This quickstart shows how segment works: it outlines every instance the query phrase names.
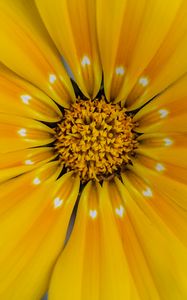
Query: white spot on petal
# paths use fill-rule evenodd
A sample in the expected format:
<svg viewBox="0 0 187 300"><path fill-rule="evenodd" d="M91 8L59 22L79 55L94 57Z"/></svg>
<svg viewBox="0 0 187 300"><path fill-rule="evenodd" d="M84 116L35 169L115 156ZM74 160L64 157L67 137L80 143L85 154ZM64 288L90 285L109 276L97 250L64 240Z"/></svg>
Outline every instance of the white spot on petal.
<svg viewBox="0 0 187 300"><path fill-rule="evenodd" d="M63 204L63 200L59 197L56 197L54 200L54 208L58 208L59 207Z"/></svg>
<svg viewBox="0 0 187 300"><path fill-rule="evenodd" d="M36 177L35 179L34 177L33 184L38 185L41 183L41 179L40 181L39 177Z"/></svg>
<svg viewBox="0 0 187 300"><path fill-rule="evenodd" d="M18 130L18 134L23 137L25 137L27 134L27 130L24 128L22 128Z"/></svg>
<svg viewBox="0 0 187 300"><path fill-rule="evenodd" d="M116 214L120 217L123 217L124 213L124 211L125 211L123 206L121 204L119 207L115 209Z"/></svg>
<svg viewBox="0 0 187 300"><path fill-rule="evenodd" d="M20 96L21 98L23 103L28 105L30 101L32 98L30 95L22 95Z"/></svg>
<svg viewBox="0 0 187 300"><path fill-rule="evenodd" d="M90 61L89 57L85 55L86 56L83 56L81 63L81 64L84 68L86 65L90 65L91 62Z"/></svg>
<svg viewBox="0 0 187 300"><path fill-rule="evenodd" d="M155 169L159 172L161 172L165 170L165 168L161 163L157 163L155 167Z"/></svg>
<svg viewBox="0 0 187 300"><path fill-rule="evenodd" d="M49 81L52 85L56 80L57 78L55 74L50 74L49 77Z"/></svg>
<svg viewBox="0 0 187 300"><path fill-rule="evenodd" d="M117 75L119 75L123 76L125 72L125 70L123 66L118 66L120 67L116 67L115 71Z"/></svg>
<svg viewBox="0 0 187 300"><path fill-rule="evenodd" d="M153 195L152 190L148 187L144 190L143 190L142 194L146 197L152 197Z"/></svg>
<svg viewBox="0 0 187 300"><path fill-rule="evenodd" d="M95 219L97 216L97 210L89 210L89 216L93 219Z"/></svg>
<svg viewBox="0 0 187 300"><path fill-rule="evenodd" d="M166 138L162 141L164 141L165 146L169 146L173 144L173 142L170 138Z"/></svg>
<svg viewBox="0 0 187 300"><path fill-rule="evenodd" d="M161 109L158 111L160 115L160 118L164 118L167 117L168 113L169 115L169 111L165 109Z"/></svg>
<svg viewBox="0 0 187 300"><path fill-rule="evenodd" d="M25 164L28 165L33 165L34 163L32 160L28 159L29 160L25 160Z"/></svg>
<svg viewBox="0 0 187 300"><path fill-rule="evenodd" d="M140 77L139 80L139 84L143 86L144 87L146 87L148 85L149 81L147 77Z"/></svg>

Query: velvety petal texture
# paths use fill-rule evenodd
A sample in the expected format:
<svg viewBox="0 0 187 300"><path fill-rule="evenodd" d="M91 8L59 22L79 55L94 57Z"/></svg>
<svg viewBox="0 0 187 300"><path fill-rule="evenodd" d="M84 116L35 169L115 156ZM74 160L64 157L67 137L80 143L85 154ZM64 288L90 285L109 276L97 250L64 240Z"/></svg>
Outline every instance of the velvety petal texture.
<svg viewBox="0 0 187 300"><path fill-rule="evenodd" d="M66 232L72 211L77 197L79 185L79 180L75 178L70 174L67 174L60 179L55 181L54 173L42 182L38 183L32 179L41 178L42 174L47 175L50 170L45 169L42 173L38 170L37 172L32 172L17 179L13 179L2 186L0 186L1 194L0 198L1 202L0 211L1 216L0 227L1 238L0 243L1 253L0 257L1 277L0 295L2 299L28 299L41 299L47 288L52 268L58 255L63 248ZM4 201L7 197L10 199L8 204Z"/></svg>
<svg viewBox="0 0 187 300"><path fill-rule="evenodd" d="M29 81L38 87L60 104L68 107L71 101L74 96L71 84L67 74L61 62L61 58L42 23L34 3L33 0L2 0L0 3L0 38L1 42L0 51L0 60L9 68L25 79Z"/></svg>
<svg viewBox="0 0 187 300"><path fill-rule="evenodd" d="M70 0L54 0L52 3L51 0L35 0L36 3L42 18L48 30L60 53L65 59L73 73L75 79L79 87L87 97L95 97L99 91L101 83L102 70L101 69L97 44L95 16L96 12L96 0Z"/></svg>
<svg viewBox="0 0 187 300"><path fill-rule="evenodd" d="M145 106L135 115L134 120L136 122L138 122L138 126L137 131L142 132L148 134L156 132L162 132L166 133L175 132L183 133L187 132L187 121L186 123L187 115L187 103L186 99L187 95L187 74L180 79L172 85L163 93L162 93L152 101L151 101Z"/></svg>
<svg viewBox="0 0 187 300"><path fill-rule="evenodd" d="M160 0L154 1L148 1L144 0L138 1L119 1L97 0L97 27L99 46L104 75L104 86L107 99L124 102L128 108L133 109L138 107L166 88L169 85L185 73L187 68L186 52L187 46L187 21L186 17L187 13L187 5L186 1L164 1Z"/></svg>
<svg viewBox="0 0 187 300"><path fill-rule="evenodd" d="M124 299L129 299L131 293L130 288L131 277L128 270L127 263L117 229L110 202L104 189L100 187L90 183L85 189L82 194L73 232L68 243L58 261L55 267L49 292L49 300L56 300L60 298L73 299L91 299L95 300L100 299L112 299L116 298L121 300ZM74 282L73 289L71 283Z"/></svg>
<svg viewBox="0 0 187 300"><path fill-rule="evenodd" d="M186 300L187 294L187 105L187 0L181 0L52 0L0 0L0 300L41 300L47 291L49 300ZM81 164L93 165L96 153L98 164L104 175L91 181L78 176L78 170L63 163L71 161L75 152ZM102 161L104 155L111 164L111 153L115 153L118 162L123 154L117 152L118 144L126 149L131 135L132 148L127 153L128 159L109 176ZM97 117L88 117L86 108L81 119L83 108L77 101L88 101L90 106L101 99L106 110L114 105L118 108L109 118L97 105ZM131 124L122 133L126 134L126 141L115 140L118 130L111 121L117 119L120 128L121 122L117 110L122 111L124 123ZM104 133L99 146L84 155L87 144L94 144L100 133L101 127ZM84 138L77 143L83 123L87 126L85 131L86 143ZM79 111L72 109L75 100ZM69 119L67 128L64 121L67 115ZM65 150L60 152L59 145Z"/></svg>
<svg viewBox="0 0 187 300"><path fill-rule="evenodd" d="M1 63L0 68L0 113L5 113L11 115L16 115L24 117L28 117L34 119L46 122L56 122L60 120L62 115L60 110L54 102L44 93L39 89L19 77L14 73L10 71L4 66Z"/></svg>
<svg viewBox="0 0 187 300"><path fill-rule="evenodd" d="M29 149L31 148L20 150L16 150L18 151L4 153L3 156L1 153L0 160L0 182L2 182L6 180L22 174L26 172L30 171L41 166L45 164L49 161L54 159L57 155L51 147L37 147Z"/></svg>
<svg viewBox="0 0 187 300"><path fill-rule="evenodd" d="M41 146L49 143L53 141L54 139L53 135L54 131L43 123L23 117L15 116L12 119L9 114L5 114L1 113L0 116L0 136L1 146L0 153L5 153L13 151L20 150L31 147L36 146Z"/></svg>

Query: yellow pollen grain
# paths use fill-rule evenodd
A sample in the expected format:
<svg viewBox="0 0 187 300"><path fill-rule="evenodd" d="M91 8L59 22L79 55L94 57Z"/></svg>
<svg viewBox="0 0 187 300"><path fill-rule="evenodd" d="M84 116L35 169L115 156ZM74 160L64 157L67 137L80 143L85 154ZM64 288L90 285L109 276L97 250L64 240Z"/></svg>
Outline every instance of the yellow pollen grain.
<svg viewBox="0 0 187 300"><path fill-rule="evenodd" d="M123 108L118 104L113 104L107 103L103 96L101 99L89 100L85 100L77 99L77 101L71 105L70 109L65 109L64 112L63 118L56 129L56 138L55 147L58 152L62 166L68 171L74 171L79 174L82 182L86 182L90 180L94 180L99 181L111 178L115 173L119 173L131 160L131 155L133 155L138 143L136 140L136 135L133 131L135 125L133 122L132 117L127 115L125 108Z"/></svg>

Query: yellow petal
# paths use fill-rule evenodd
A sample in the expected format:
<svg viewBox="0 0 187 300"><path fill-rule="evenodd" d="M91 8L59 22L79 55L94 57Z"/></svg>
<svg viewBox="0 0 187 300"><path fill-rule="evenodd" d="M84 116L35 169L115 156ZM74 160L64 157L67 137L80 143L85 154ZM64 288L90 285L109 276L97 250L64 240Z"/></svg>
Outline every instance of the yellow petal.
<svg viewBox="0 0 187 300"><path fill-rule="evenodd" d="M142 105L147 101L151 99L155 96L161 93L172 84L174 84L176 80L180 79L186 73L187 67L187 60L186 56L187 46L187 2L185 0L181 1L173 1L172 4L177 5L181 3L180 7L172 24L169 31L157 52L150 62L143 71L128 97L126 104L131 110L136 108ZM145 84L145 79L143 82L142 79L148 78L147 84ZM145 86L140 85L140 79ZM158 26L159 30L162 30L161 26ZM170 12L170 2L169 7L168 12ZM154 35L157 36L157 33Z"/></svg>
<svg viewBox="0 0 187 300"><path fill-rule="evenodd" d="M70 218L78 193L79 185L79 181L70 174L67 174L55 182L54 180L43 184L35 190L25 196L24 199L20 198L17 204L1 218L0 227L1 236L6 242L1 245L2 250L0 256L1 276L0 292L1 298L6 300L13 299L18 300L22 299L33 300L33 299L40 300L47 288L53 266L60 251L62 250L67 229ZM11 183L8 184L11 188Z"/></svg>
<svg viewBox="0 0 187 300"><path fill-rule="evenodd" d="M136 166L137 162L146 167L154 171L156 176L161 176L163 175L170 178L180 182L181 183L187 183L187 169L185 166L183 167L177 165L174 163L176 162L171 160L170 162L160 161L154 159L148 156L146 156L139 154L140 155L136 155L136 158L132 158L133 165L133 169L136 169Z"/></svg>
<svg viewBox="0 0 187 300"><path fill-rule="evenodd" d="M135 115L134 120L136 122L138 122L138 126L136 130L139 132L149 133L152 132L187 132L187 121L186 123L187 115L187 103L186 99L187 95L187 76L185 76L174 85L173 85L159 96L150 102L146 105Z"/></svg>
<svg viewBox="0 0 187 300"><path fill-rule="evenodd" d="M142 12L142 2L138 1L135 6L133 1L120 1L104 0L100 1L98 0L96 8L97 26L97 30L99 46L103 71L104 75L104 86L105 92L107 99L112 99L116 97L116 93L120 90L122 84L123 84L126 73L126 67L124 46L124 36L127 44L127 33L128 27L124 26L124 20L129 20L127 14L127 18L124 18L125 11L128 9L130 11L137 8L136 18L132 19L134 20L133 25L136 29ZM120 45L120 38L123 34L123 39ZM118 55L118 52L122 51L122 55ZM131 32L132 34L132 27Z"/></svg>
<svg viewBox="0 0 187 300"><path fill-rule="evenodd" d="M64 0L60 1L56 0L52 2L49 0L35 0L43 20L49 32L59 51L68 63L78 85L84 94L88 97L95 97L99 90L101 83L101 69L98 54L96 34L95 15L95 0L70 0L72 1Z"/></svg>
<svg viewBox="0 0 187 300"><path fill-rule="evenodd" d="M50 182L55 181L58 177L61 171L61 167L59 166L58 162L49 162L44 165L33 170L27 173L20 176L18 176L0 184L0 213L1 215L7 211L11 211L11 208L15 206L17 202L20 203L20 201L24 201L25 197L27 197L30 193L36 189L42 184L45 182ZM9 199L9 201L3 201L4 198Z"/></svg>
<svg viewBox="0 0 187 300"><path fill-rule="evenodd" d="M153 160L139 155L138 159L133 161L133 167L131 172L128 172L127 176L123 175L127 186L129 182L129 185L132 190L131 184L135 185L134 186L134 193L136 189L138 194L139 193L146 199L152 209L157 213L176 236L179 239L187 246L187 214L186 216L187 203L186 199L187 195L187 190L186 186L187 180L187 169L183 169L172 165L166 164L162 164L158 163Z"/></svg>
<svg viewBox="0 0 187 300"><path fill-rule="evenodd" d="M186 179L180 179L180 175L176 175L171 173L169 175L164 169L162 172L155 168L151 168L146 165L149 165L146 159L140 157L133 161L133 167L129 167L132 168L132 172L130 172L128 176L133 178L133 173L137 174L140 178L144 178L145 181L148 186L141 190L141 194L146 197L152 199L153 194L152 187L156 189L158 188L158 192L162 193L162 194L170 199L180 207L185 210L187 209L187 201L186 203L187 192ZM185 172L182 168L181 173ZM180 172L180 168L178 168L179 173Z"/></svg>
<svg viewBox="0 0 187 300"><path fill-rule="evenodd" d="M158 291L159 299L169 299L173 300L180 299L187 299L187 249L185 244L181 243L180 238L171 231L171 229L166 226L165 219L162 219L158 213L153 210L151 202L155 200L154 196L154 192L159 193L159 183L153 191L153 199L142 194L142 189L146 186L138 186L133 178L128 176L123 176L126 187L120 182L116 181L122 198L123 198L126 205L126 210L138 241L151 274ZM177 229L182 233L182 227ZM135 267L139 268L139 264ZM154 297L152 299L158 299ZM140 299L146 299L145 297ZM164 202L165 197L163 199Z"/></svg>
<svg viewBox="0 0 187 300"><path fill-rule="evenodd" d="M139 157L138 160L133 162L134 166L133 171L136 173L128 177L133 178L134 185L139 187L145 198L150 199L150 204L156 212L156 213L160 215L163 220L176 236L179 239L187 246L187 217L186 212L187 208L187 204L186 200L187 196L186 180L187 176L187 169L178 168L169 165L163 164L156 165L156 169L154 168L155 166L154 162L149 159L143 157ZM140 173L144 180L140 180Z"/></svg>
<svg viewBox="0 0 187 300"><path fill-rule="evenodd" d="M81 197L74 228L67 245L58 260L54 270L49 292L49 300L56 300L64 297L68 300L76 299L77 300L85 300L89 299L96 300L130 299L130 286L131 278L128 269L121 242L110 203L104 189L95 184L89 183L86 187Z"/></svg>
<svg viewBox="0 0 187 300"><path fill-rule="evenodd" d="M23 149L31 147L44 145L54 141L54 131L50 128L42 123L34 120L16 116L12 117L11 115L5 114L0 114L0 141L1 145L0 152L5 153Z"/></svg>
<svg viewBox="0 0 187 300"><path fill-rule="evenodd" d="M48 147L38 147L40 148L36 148L28 149L12 152L1 154L0 159L0 182L2 182L6 180L32 170L39 167L39 166L43 165L49 161L54 159L57 154L56 154L52 148Z"/></svg>
<svg viewBox="0 0 187 300"><path fill-rule="evenodd" d="M104 78L104 84L106 95L108 99L115 99L116 101L125 100L134 85L146 67L156 54L167 34L178 12L182 1L164 1L160 0L156 1L147 1L143 0L139 1L119 1L97 0L97 20L99 47L101 55L101 61L103 66ZM140 79L140 85L147 86L149 79L144 77L142 82Z"/></svg>
<svg viewBox="0 0 187 300"><path fill-rule="evenodd" d="M128 199L124 195L122 187L118 181L114 182L106 182L105 185L108 195L108 200L111 201L113 210L118 228L123 244L124 251L127 259L129 269L131 273L133 278L133 282L138 294L137 299L140 300L148 300L152 299L156 300L160 300L159 294L150 270L138 239L129 215L127 210L130 205L130 202L127 203ZM137 298L133 297L132 296L132 300Z"/></svg>
<svg viewBox="0 0 187 300"><path fill-rule="evenodd" d="M61 58L56 49L43 25L33 1L29 0L28 1L18 0L13 1L11 0L2 0L0 4L0 29L1 51L1 61L8 67L19 75L32 83L44 91L48 96L52 98L60 104L66 107L68 107L71 100L74 96L73 88L66 72L62 65Z"/></svg>
<svg viewBox="0 0 187 300"><path fill-rule="evenodd" d="M136 152L152 158L160 162L164 162L183 167L187 168L186 152L187 144L187 138L186 133L169 132L167 133L154 133L144 134L142 135L138 138L139 144L137 149Z"/></svg>
<svg viewBox="0 0 187 300"><path fill-rule="evenodd" d="M29 83L29 82L25 81L17 76L2 65L0 65L0 112L7 113L11 115L17 115L31 118L41 120L47 122L56 122L60 120L61 116L61 111L53 101L45 94L40 90Z"/></svg>

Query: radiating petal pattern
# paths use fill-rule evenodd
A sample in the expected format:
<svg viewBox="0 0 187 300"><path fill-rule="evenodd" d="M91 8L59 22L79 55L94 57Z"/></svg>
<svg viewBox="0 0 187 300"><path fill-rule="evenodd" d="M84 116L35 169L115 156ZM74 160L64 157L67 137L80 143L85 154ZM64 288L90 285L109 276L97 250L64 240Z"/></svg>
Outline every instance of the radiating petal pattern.
<svg viewBox="0 0 187 300"><path fill-rule="evenodd" d="M47 163L49 161L54 159L57 155L51 147L37 147L39 148L34 148L21 150L13 152L4 153L4 154L0 156L0 182L2 182L6 180L32 170Z"/></svg>
<svg viewBox="0 0 187 300"><path fill-rule="evenodd" d="M0 153L5 153L25 149L30 147L46 145L54 141L54 130L50 128L44 124L27 118L16 116L12 118L7 114L0 113L0 142L1 144Z"/></svg>
<svg viewBox="0 0 187 300"><path fill-rule="evenodd" d="M46 182L54 182L58 177L61 171L61 169L58 163L59 162L49 162L44 165L33 170L27 173L8 180L0 185L1 189L1 195L2 199L9 198L10 198L10 201L1 201L0 212L0 214L2 214L9 210L10 211L13 206L18 202L20 203L20 198L24 201L24 197L27 196L33 191Z"/></svg>
<svg viewBox="0 0 187 300"><path fill-rule="evenodd" d="M62 114L60 110L54 102L45 94L40 90L32 85L28 82L18 77L15 73L11 72L6 68L2 65L0 65L0 113L7 113L11 115L18 115L23 117L27 117L47 122L56 122L60 120Z"/></svg>
<svg viewBox="0 0 187 300"><path fill-rule="evenodd" d="M88 97L95 97L100 89L102 73L98 54L96 33L95 16L95 0L79 0L81 1L73 0L69 1L65 0L60 1L54 0L53 3L49 0L36 0L37 6L47 28L61 55L65 58L72 71L76 81L83 93Z"/></svg>
<svg viewBox="0 0 187 300"><path fill-rule="evenodd" d="M54 175L44 183L38 186L34 189L30 187L30 193L25 188L24 183L33 177L32 173L23 176L22 180L14 179L6 183L7 187L10 190L6 193L3 187L3 193L0 197L1 215L0 227L1 239L1 250L0 259L1 275L0 294L1 298L6 300L11 299L19 300L24 299L30 300L31 299L40 300L42 296L47 288L52 268L59 253L63 247L66 232L72 211L77 197L79 185L79 180L73 177L71 173L65 175L60 179L55 182ZM9 194L9 204L6 211L2 212L3 202Z"/></svg>
<svg viewBox="0 0 187 300"><path fill-rule="evenodd" d="M63 106L68 107L71 100L74 96L73 90L70 81L62 64L60 55L59 55L46 30L43 25L33 1L31 0L26 1L22 0L2 0L0 3L0 38L1 42L0 51L0 61L23 78L29 81L44 91L48 95Z"/></svg>
<svg viewBox="0 0 187 300"><path fill-rule="evenodd" d="M0 300L41 300L47 291L49 300L187 300L187 295L187 108L187 0L115 0L0 0ZM80 177L78 167L73 162L75 158L84 167Z"/></svg>
<svg viewBox="0 0 187 300"><path fill-rule="evenodd" d="M148 200L150 200L150 205L155 211L162 219L162 220L170 229L183 244L187 247L187 200L186 202L187 194L187 169L182 168L178 167L168 164L155 164L155 161L145 157L140 157L137 163L135 160L133 170L129 174L127 180L127 184L130 179L132 185L132 181L136 189Z"/></svg>
<svg viewBox="0 0 187 300"><path fill-rule="evenodd" d="M130 272L133 279L132 284L133 290L136 286L137 294L137 298L132 295L132 297L126 299L138 299L146 300L151 299L160 300L159 292L155 284L154 279L141 246L131 219L130 217L130 213L128 210L132 209L130 201L134 201L131 197L129 200L126 196L126 193L130 197L126 190L124 194L124 187L117 180L117 185L113 182L104 184L104 188L108 196L108 200L112 203L113 212L116 220L116 224L122 241L124 253L128 262L129 273Z"/></svg>
<svg viewBox="0 0 187 300"><path fill-rule="evenodd" d="M127 263L117 229L112 211L111 205L105 191L91 183L89 183L83 192L80 202L73 232L67 245L56 264L52 278L51 286L49 292L49 300L56 300L64 297L68 300L73 299L82 300L91 299L95 300L114 299L137 299L136 292L132 293L130 284L131 280L127 266ZM134 297L130 298L132 294Z"/></svg>
<svg viewBox="0 0 187 300"><path fill-rule="evenodd" d="M181 207L186 210L187 206L186 195L187 195L186 176L187 168L178 166L171 163L170 164L158 163L147 157L141 156L137 158L139 159L133 161L133 167L132 172L138 174L138 176L144 178L146 182L155 188L159 186L159 192L165 194ZM151 187L149 188L145 194L152 196Z"/></svg>
<svg viewBox="0 0 187 300"><path fill-rule="evenodd" d="M169 88L163 93L143 107L135 116L133 120L138 123L137 131L142 133L161 132L187 132L187 121L186 123L187 115L187 103L186 99L187 95L187 76L184 76L183 78Z"/></svg>
<svg viewBox="0 0 187 300"><path fill-rule="evenodd" d="M168 33L157 52L151 61L145 69L141 75L141 76L128 97L126 104L130 109L136 108L143 104L155 96L162 92L185 74L187 70L187 61L186 57L187 45L187 2L183 0L177 13L175 19L172 24ZM148 81L142 80L142 76L144 80L144 78L148 78ZM142 83L140 87L140 80Z"/></svg>
<svg viewBox="0 0 187 300"><path fill-rule="evenodd" d="M114 5L113 1L97 0L97 23L99 46L104 75L104 82L105 92L108 99L125 102L129 109L134 109L146 102L152 97L161 91L185 73L187 68L187 62L185 54L187 47L187 25L186 16L187 8L186 1L156 1L147 1L143 0L139 1L116 1ZM143 96L138 100L141 95Z"/></svg>
<svg viewBox="0 0 187 300"><path fill-rule="evenodd" d="M151 185L147 186L142 178L138 176L139 182L137 182L135 177L129 177L129 173L123 176L125 186L118 180L116 180L117 187L115 188L124 202L126 210L126 215L120 223L124 245L127 250L128 256L132 257L131 247L129 248L126 240L128 235L133 247L134 251L136 251L135 244L133 246L133 238L137 239L140 249L139 254L143 254L142 260L141 262L146 264L149 270L149 275L153 278L157 294L154 295L154 289L148 284L145 295L140 293L140 299L169 299L173 300L178 299L185 299L187 296L187 287L186 282L187 274L187 249L180 239L183 235L183 240L186 240L186 236L183 232L183 227L179 227L177 221L181 219L181 225L183 221L183 226L186 224L186 217L182 218L182 214L179 214L179 211L175 211L171 206L169 211L174 213L171 215L172 221L166 210L165 214L166 220L162 218L164 212L164 208L168 206L169 197L162 197L162 194L157 194L158 186L151 190ZM138 264L131 268L135 274L140 276L140 272L143 271L143 285L148 281L143 269ZM128 234L129 221L134 232L130 237ZM166 200L165 204L159 208L157 201L161 202ZM170 229L174 227L174 223L178 228L174 231ZM169 219L171 226L170 228L167 223ZM130 260L132 265L134 263L131 258ZM176 234L177 230L181 235ZM134 258L136 261L137 254ZM172 216L175 215L175 220ZM139 274L136 274L137 270Z"/></svg>
<svg viewBox="0 0 187 300"><path fill-rule="evenodd" d="M156 133L144 134L138 138L139 143L138 148L136 152L150 157L162 163L163 162L172 163L172 164L187 168L187 162L185 158L186 157L187 137L186 133L173 133L168 132L170 133Z"/></svg>

